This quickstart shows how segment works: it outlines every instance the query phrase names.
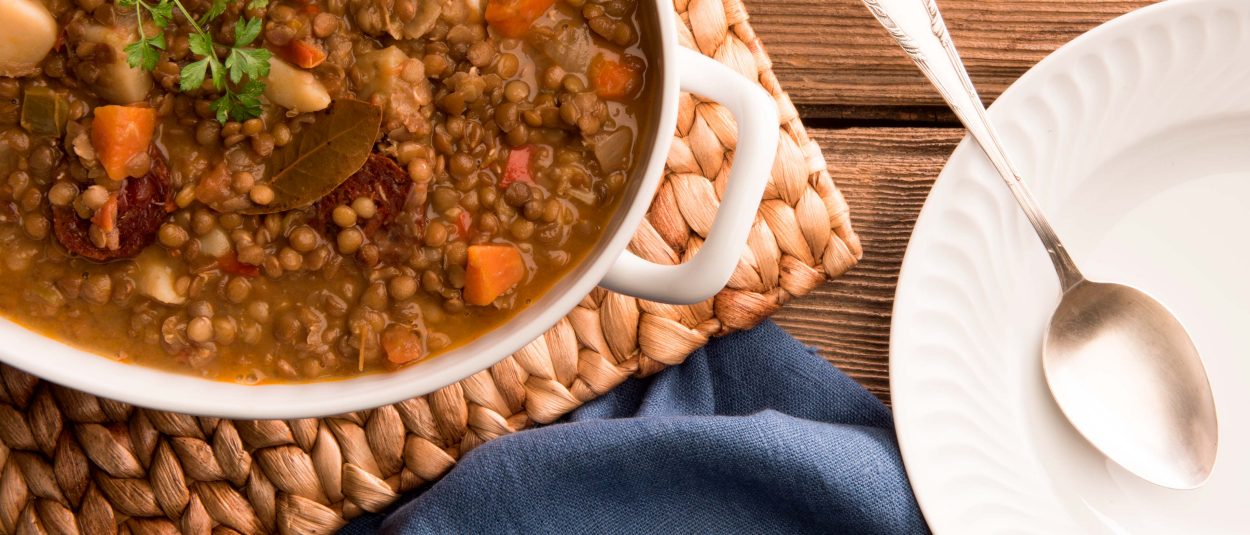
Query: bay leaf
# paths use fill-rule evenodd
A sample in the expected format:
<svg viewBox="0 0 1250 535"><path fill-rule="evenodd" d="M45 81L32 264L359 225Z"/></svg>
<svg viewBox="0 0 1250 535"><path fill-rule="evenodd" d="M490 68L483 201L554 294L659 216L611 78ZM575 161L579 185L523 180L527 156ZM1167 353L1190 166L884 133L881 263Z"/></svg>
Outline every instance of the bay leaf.
<svg viewBox="0 0 1250 535"><path fill-rule="evenodd" d="M311 123L307 125L284 147L275 149L266 166L264 183L273 189L275 196L272 202L265 206L255 205L240 211L246 214L263 214L279 212L307 206L332 191L362 167L372 150L378 135L382 114L381 108L359 100L341 99L335 101Z"/></svg>

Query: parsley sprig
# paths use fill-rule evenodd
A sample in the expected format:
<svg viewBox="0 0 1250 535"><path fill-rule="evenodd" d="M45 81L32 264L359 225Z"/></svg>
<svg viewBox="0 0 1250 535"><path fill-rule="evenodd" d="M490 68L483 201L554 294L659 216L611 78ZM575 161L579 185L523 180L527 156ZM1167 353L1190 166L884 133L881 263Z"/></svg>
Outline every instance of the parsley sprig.
<svg viewBox="0 0 1250 535"><path fill-rule="evenodd" d="M121 7L134 7L135 9L139 40L125 47L128 63L133 67L140 67L149 71L154 70L159 57L159 50L166 50L166 40L163 31L150 37L145 34L145 28L143 24L142 13L147 12L155 25L163 29L168 25L172 16L172 5L166 1L158 4L150 4L141 0L120 0L117 4Z"/></svg>
<svg viewBox="0 0 1250 535"><path fill-rule="evenodd" d="M218 121L224 123L231 119L241 121L261 115L262 109L260 98L265 86L260 80L268 75L271 53L263 48L248 48L260 34L263 22L258 18L252 19L241 17L235 23L235 40L227 52L224 61L219 58L212 35L204 28L227 10L229 0L213 0L210 6L198 19L191 15L180 0L118 0L119 7L133 7L138 25L138 40L124 48L130 66L151 71L155 69L161 51L166 50L167 44L164 31L172 20L175 8L184 16L193 29L188 41L190 52L198 59L182 67L180 74L179 89L185 93L202 87L206 79L211 80L212 87L221 95L210 104ZM161 31L151 36L146 35L143 22L144 12ZM265 8L268 0L248 0L247 9Z"/></svg>

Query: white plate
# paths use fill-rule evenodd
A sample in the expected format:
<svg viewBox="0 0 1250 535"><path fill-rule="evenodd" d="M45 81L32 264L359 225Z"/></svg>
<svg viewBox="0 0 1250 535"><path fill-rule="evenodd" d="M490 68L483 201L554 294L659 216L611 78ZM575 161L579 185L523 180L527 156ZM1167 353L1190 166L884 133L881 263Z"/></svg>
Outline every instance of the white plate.
<svg viewBox="0 0 1250 535"><path fill-rule="evenodd" d="M1038 64L997 100L990 113L1009 152L1089 279L1127 282L1145 289L1173 309L1190 330L1210 375L1220 419L1221 442L1214 474L1206 486L1196 491L1169 491L1141 481L1099 455L1063 419L1045 387L1040 364L1041 333L1060 296L1055 276L1040 244L979 149L966 139L951 157L920 216L904 262L896 298L891 346L891 387L902 454L920 504L931 526L939 533L1246 533L1245 507L1250 504L1250 262L1246 219L1250 212L1250 2L1242 0L1177 0L1138 10L1082 36Z"/></svg>

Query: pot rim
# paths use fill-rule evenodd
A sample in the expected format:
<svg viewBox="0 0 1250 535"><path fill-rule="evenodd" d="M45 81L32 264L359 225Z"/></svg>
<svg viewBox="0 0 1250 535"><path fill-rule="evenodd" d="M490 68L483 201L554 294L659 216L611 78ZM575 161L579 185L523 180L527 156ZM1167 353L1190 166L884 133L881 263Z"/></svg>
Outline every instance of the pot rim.
<svg viewBox="0 0 1250 535"><path fill-rule="evenodd" d="M676 125L679 85L675 56L677 49L675 8L664 0L653 0L642 4L653 6L658 33L658 46L654 48L661 78L657 88L659 112L652 115L651 148L645 155L645 166L635 175L637 184L619 206L610 227L590 253L543 296L504 323L461 346L400 370L318 382L250 385L215 380L123 362L46 337L5 318L0 318L0 337L9 341L0 348L0 361L54 383L147 408L199 415L240 419L281 419L318 417L374 408L428 394L485 370L518 351L558 323L599 284L627 245L648 209L660 182Z"/></svg>

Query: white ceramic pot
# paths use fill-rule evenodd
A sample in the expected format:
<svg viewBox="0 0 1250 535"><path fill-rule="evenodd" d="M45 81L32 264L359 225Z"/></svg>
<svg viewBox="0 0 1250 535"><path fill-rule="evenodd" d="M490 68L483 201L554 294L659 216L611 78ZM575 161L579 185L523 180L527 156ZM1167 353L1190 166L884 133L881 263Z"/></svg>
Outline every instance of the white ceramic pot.
<svg viewBox="0 0 1250 535"><path fill-rule="evenodd" d="M719 63L676 44L676 17L669 0L652 0L644 5L651 26L659 32L642 38L653 38L650 76L661 75L651 94L659 99L649 128L637 137L651 148L644 150L625 197L595 250L546 294L503 325L454 350L394 372L326 382L251 386L210 380L123 363L71 347L25 329L8 320L0 320L0 360L55 383L140 406L192 414L249 419L294 418L322 416L381 406L425 394L459 381L502 360L542 334L575 307L597 285L644 299L684 304L705 300L723 288L739 259L771 169L778 140L778 115L775 102L760 86ZM739 134L733 165L717 216L699 253L681 265L657 265L624 250L650 204L661 178L676 122L679 92L685 90L722 103L737 119Z"/></svg>

